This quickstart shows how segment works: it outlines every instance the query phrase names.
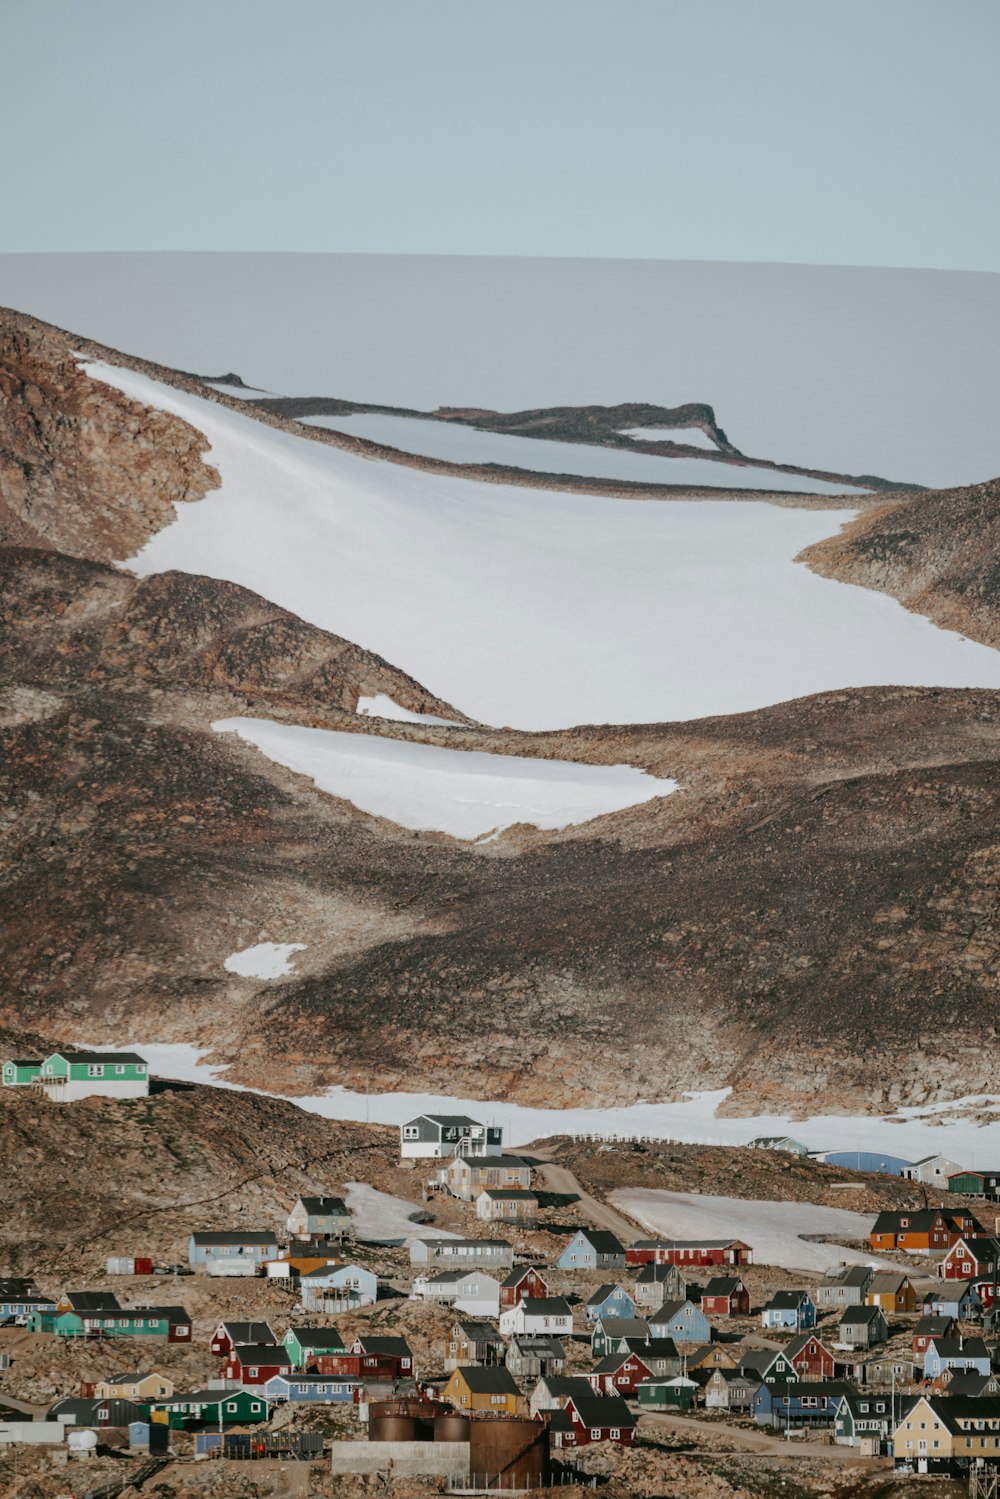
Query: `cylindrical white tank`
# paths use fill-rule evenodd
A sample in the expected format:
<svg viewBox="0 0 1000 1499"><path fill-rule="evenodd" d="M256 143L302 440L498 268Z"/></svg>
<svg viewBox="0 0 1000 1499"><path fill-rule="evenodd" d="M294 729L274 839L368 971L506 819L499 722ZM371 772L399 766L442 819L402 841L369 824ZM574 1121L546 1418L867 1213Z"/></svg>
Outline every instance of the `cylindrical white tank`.
<svg viewBox="0 0 1000 1499"><path fill-rule="evenodd" d="M89 1429L69 1429L67 1433L67 1443L70 1451L84 1452L93 1450L97 1446L98 1440L96 1433Z"/></svg>

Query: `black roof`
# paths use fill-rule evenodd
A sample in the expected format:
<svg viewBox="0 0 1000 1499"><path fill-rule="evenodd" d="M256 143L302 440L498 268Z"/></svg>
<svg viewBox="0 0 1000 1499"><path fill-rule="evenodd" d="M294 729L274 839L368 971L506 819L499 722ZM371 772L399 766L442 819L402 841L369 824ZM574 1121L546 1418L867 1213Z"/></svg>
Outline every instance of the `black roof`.
<svg viewBox="0 0 1000 1499"><path fill-rule="evenodd" d="M235 1321L226 1319L220 1325L234 1345L254 1345L275 1344L278 1340L269 1325L263 1321Z"/></svg>
<svg viewBox="0 0 1000 1499"><path fill-rule="evenodd" d="M509 1288L516 1288L525 1277L532 1272L544 1281L545 1277L542 1271L535 1266L520 1266L513 1268L501 1282L502 1287Z"/></svg>
<svg viewBox="0 0 1000 1499"><path fill-rule="evenodd" d="M291 1364L291 1359L285 1347L280 1344L236 1345L231 1354L243 1365L251 1365L269 1367L281 1367Z"/></svg>
<svg viewBox="0 0 1000 1499"><path fill-rule="evenodd" d="M520 1394L519 1389L510 1371L504 1366L463 1366L459 1371L472 1394Z"/></svg>
<svg viewBox="0 0 1000 1499"><path fill-rule="evenodd" d="M71 1062L96 1063L123 1063L127 1062L145 1064L146 1059L137 1053L126 1051L117 1052L111 1051L70 1050L57 1051L52 1054Z"/></svg>
<svg viewBox="0 0 1000 1499"><path fill-rule="evenodd" d="M612 1394L598 1394L588 1388L588 1394L575 1391L568 1398L585 1424L594 1429L616 1428L621 1429L633 1429L637 1424L637 1418L629 1409L625 1401L621 1396Z"/></svg>
<svg viewBox="0 0 1000 1499"><path fill-rule="evenodd" d="M196 1231L190 1236L196 1245L250 1244L260 1246L277 1245L277 1236L275 1232L260 1230L232 1230Z"/></svg>
<svg viewBox="0 0 1000 1499"><path fill-rule="evenodd" d="M624 1253L624 1247L615 1234L607 1230L585 1228L578 1231L598 1254L613 1254L618 1255Z"/></svg>
<svg viewBox="0 0 1000 1499"><path fill-rule="evenodd" d="M302 1196L299 1200L302 1204L307 1214L313 1216L328 1214L348 1215L348 1210L342 1198L333 1196Z"/></svg>
<svg viewBox="0 0 1000 1499"><path fill-rule="evenodd" d="M320 1347L325 1349L334 1346L338 1348L346 1347L336 1327L307 1327L293 1326L288 1330L293 1333L301 1347Z"/></svg>

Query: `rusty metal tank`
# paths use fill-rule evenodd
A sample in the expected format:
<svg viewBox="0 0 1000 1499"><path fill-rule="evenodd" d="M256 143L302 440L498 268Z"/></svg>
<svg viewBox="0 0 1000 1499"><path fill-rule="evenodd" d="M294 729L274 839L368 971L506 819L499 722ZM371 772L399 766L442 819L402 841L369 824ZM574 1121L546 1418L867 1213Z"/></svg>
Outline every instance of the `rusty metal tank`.
<svg viewBox="0 0 1000 1499"><path fill-rule="evenodd" d="M550 1474L549 1451L549 1434L547 1424L538 1420L515 1418L493 1418L473 1419L470 1424L470 1478L473 1486L523 1489L545 1487L548 1483Z"/></svg>
<svg viewBox="0 0 1000 1499"><path fill-rule="evenodd" d="M466 1443L470 1441L470 1427L471 1423L468 1416L453 1412L438 1416L434 1423L434 1441L439 1442L459 1442Z"/></svg>
<svg viewBox="0 0 1000 1499"><path fill-rule="evenodd" d="M368 1434L370 1441L389 1442L412 1442L420 1440L420 1423L414 1418L403 1415L384 1415L370 1418Z"/></svg>

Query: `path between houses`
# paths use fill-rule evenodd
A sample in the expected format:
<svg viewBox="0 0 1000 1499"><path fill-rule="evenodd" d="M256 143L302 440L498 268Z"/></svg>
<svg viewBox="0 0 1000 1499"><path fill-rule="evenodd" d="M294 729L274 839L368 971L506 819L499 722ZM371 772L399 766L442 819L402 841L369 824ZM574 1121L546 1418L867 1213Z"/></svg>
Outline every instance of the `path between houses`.
<svg viewBox="0 0 1000 1499"><path fill-rule="evenodd" d="M711 1437L727 1440L732 1444L724 1449L707 1449L698 1453L699 1457L729 1456L750 1453L787 1458L809 1459L876 1468L885 1466L889 1460L864 1458L857 1449L833 1444L821 1444L806 1437L788 1440L782 1435L775 1436L764 1430L756 1431L720 1423L710 1423L665 1413L642 1412L642 1421L663 1429L702 1438Z"/></svg>
<svg viewBox="0 0 1000 1499"><path fill-rule="evenodd" d="M9 1407L33 1419L43 1419L52 1402L48 1404L35 1404L18 1399L5 1392L0 1392L0 1405Z"/></svg>
<svg viewBox="0 0 1000 1499"><path fill-rule="evenodd" d="M619 1213L587 1192L574 1174L567 1168L557 1164L549 1158L549 1149L544 1147L537 1150L528 1150L530 1155L539 1162L538 1171L543 1188L551 1192L563 1194L575 1194L579 1199L581 1208L588 1214L596 1225L610 1230L624 1243L631 1242L637 1231L637 1224Z"/></svg>

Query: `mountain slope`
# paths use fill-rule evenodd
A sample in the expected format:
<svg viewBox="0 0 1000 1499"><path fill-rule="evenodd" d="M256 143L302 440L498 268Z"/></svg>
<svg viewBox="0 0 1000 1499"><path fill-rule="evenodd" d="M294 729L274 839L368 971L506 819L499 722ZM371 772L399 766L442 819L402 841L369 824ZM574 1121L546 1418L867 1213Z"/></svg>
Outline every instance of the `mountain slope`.
<svg viewBox="0 0 1000 1499"><path fill-rule="evenodd" d="M819 574L885 592L944 628L954 630L994 648L1000 648L1000 479L969 487L914 495L863 515L838 534L811 546L801 558Z"/></svg>

